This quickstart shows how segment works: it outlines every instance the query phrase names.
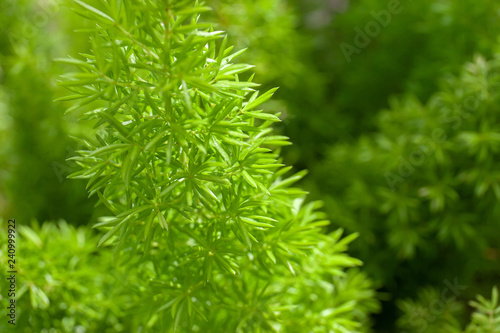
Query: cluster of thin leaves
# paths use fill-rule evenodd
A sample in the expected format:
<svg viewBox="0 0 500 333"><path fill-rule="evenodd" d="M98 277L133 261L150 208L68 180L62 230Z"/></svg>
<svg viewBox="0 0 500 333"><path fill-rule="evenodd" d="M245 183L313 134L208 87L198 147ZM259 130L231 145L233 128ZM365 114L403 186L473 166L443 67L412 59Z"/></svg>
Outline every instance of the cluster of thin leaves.
<svg viewBox="0 0 500 333"><path fill-rule="evenodd" d="M441 90L439 84L444 75L455 74L478 52L488 59L493 57L500 28L498 1L424 1L401 3L399 14L386 16L388 25L377 16L387 11L387 1L374 0L346 1L309 1L260 0L251 2L231 1L231 9L223 8L218 17L231 36L238 35L240 43L259 46L258 51L252 47L243 57L263 59L263 63L294 63L276 78L274 68L263 72L259 79L264 84L270 80L281 87L277 97L282 99L287 110L285 133L293 138L294 146L285 150L287 161L307 166L312 174L305 180L318 198L331 197L326 206L331 217L351 232L360 232L361 238L350 249L367 264L365 268L374 279L384 280L392 299L414 297L414 290L428 284L437 285L454 275L466 279L474 271L483 277L493 273L498 280L498 208L492 191L478 197L472 194L475 180L482 191L498 179L495 168L497 156L491 152L478 163L466 152L464 141L454 139L461 129L475 134L476 140L481 141L480 126L496 127L498 102L495 80L498 70L495 65L452 79ZM347 63L341 44L355 45L361 38L356 27L363 29L368 22L381 24L381 33L367 38L369 45L350 55L351 63ZM445 150L449 161L438 165L434 164L434 146L432 130L449 129ZM478 178L469 177L467 185L457 179L457 174L465 175L473 163ZM437 92L444 100L432 106L424 101ZM386 111L389 96L402 93L409 94L390 104L391 112ZM418 152L411 154L418 147L424 147L424 162L419 160ZM478 96L486 114L474 108ZM379 132L356 143L352 142L372 131ZM393 314L389 311L378 318L380 324ZM386 170L395 187L393 193L386 179ZM489 94L480 98L483 85L488 85ZM472 284L471 280L466 298L472 298ZM452 197L450 186L460 197ZM490 140L499 135L491 130ZM306 110L314 110L313 117Z"/></svg>
<svg viewBox="0 0 500 333"><path fill-rule="evenodd" d="M83 167L71 177L88 179L88 190L114 214L94 226L107 230L98 245L114 244L114 256L117 261L142 267L144 276L151 283L143 291L145 302L140 302L136 324L144 329L159 330L217 332L224 331L251 332L322 332L326 329L335 332L366 331L367 313L378 309L370 283L359 273L345 274L344 268L360 265L359 261L343 253L355 235L341 239L341 231L326 236L321 230L328 222L316 203L303 204L305 192L290 186L304 176L304 172L285 177L290 168L281 164L277 147L289 144L286 137L272 134L272 123L279 121L279 114L265 112L258 108L273 95L275 88L260 94L247 71L253 66L231 63L242 51L232 52L222 31L213 31L211 24L198 22L199 14L210 9L194 1L102 1L95 7L77 0L78 12L96 22L96 29L92 31L92 53L58 61L78 66L80 71L65 74L61 83L74 93L60 100L76 100L68 111L87 110L82 118L93 120L98 131L94 139L79 141L88 148L72 159ZM319 287L314 295L306 290L314 285Z"/></svg>
<svg viewBox="0 0 500 333"><path fill-rule="evenodd" d="M466 333L491 333L500 331L500 306L498 288L494 287L492 291L491 301L479 295L476 301L471 301L470 304L475 310L472 316L471 323L467 326Z"/></svg>
<svg viewBox="0 0 500 333"><path fill-rule="evenodd" d="M380 248L381 259L372 261L378 269L377 276L386 277L382 263L396 251L400 260L408 260L425 253L428 266L433 264L427 259L440 257L443 247L458 253L465 252L470 256L464 271L489 267L498 250L498 203L500 199L500 179L496 165L500 148L499 119L497 111L500 100L498 91L500 75L500 63L498 58L488 61L478 56L473 62L467 64L459 77L446 79L442 88L425 104L412 96L392 100L392 108L381 113L379 117L379 131L374 135L361 138L357 144L339 145L330 151L328 160L323 171L327 186L339 189L337 194L325 199L332 216L339 216L337 222L349 230L362 231L363 242L357 242L363 258L372 257L373 248ZM326 173L342 175L342 177L327 177Z"/></svg>
<svg viewBox="0 0 500 333"><path fill-rule="evenodd" d="M7 271L12 271L10 264L14 265L16 273L15 291L16 309L15 326L7 323L7 317L0 322L0 331L5 332L15 331L20 332L119 332L127 329L127 318L125 314L124 304L130 303L136 296L126 283L136 285L138 281L132 281L133 275L125 274L125 270L109 269L112 262L111 251L98 251L95 246L97 240L95 234L88 229L81 227L77 229L63 221L57 223L47 222L40 226L35 222L31 228L23 225L17 219L15 233L7 233L7 221L0 221L0 236L2 243L0 250L1 304L4 309L10 305L10 298L6 291L10 289L10 281L6 278L11 276ZM8 237L15 240L15 254L8 252Z"/></svg>

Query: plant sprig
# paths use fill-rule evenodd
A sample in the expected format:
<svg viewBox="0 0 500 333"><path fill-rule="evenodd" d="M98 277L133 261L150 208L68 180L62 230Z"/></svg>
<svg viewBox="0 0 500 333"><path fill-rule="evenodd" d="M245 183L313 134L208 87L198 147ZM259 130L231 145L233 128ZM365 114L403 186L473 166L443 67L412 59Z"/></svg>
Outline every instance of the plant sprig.
<svg viewBox="0 0 500 333"><path fill-rule="evenodd" d="M96 226L106 230L98 245L114 244L116 260L151 268L151 287L146 291L148 327L167 327L174 331L203 326L203 331L280 331L287 328L293 333L297 324L277 312L293 310L307 295L300 291L298 295L281 294L277 289L295 279L297 283L330 283L333 276L344 278L343 267L358 266L360 262L342 253L352 237L339 241L340 234L330 238L321 231L328 223L317 203L303 204L305 192L291 186L306 174L286 176L290 168L282 165L277 148L290 144L287 137L273 134L272 124L280 120L279 115L259 109L277 90L272 89L261 94L249 71L253 66L231 62L243 51L233 52L222 31L214 31L212 25L200 22L198 16L208 8L195 1L102 1L99 9L77 0L79 13L97 22L92 38L92 54L62 60L79 68L78 72L65 74L61 83L73 92L76 100L69 110L85 109L83 118L93 120L98 131L93 142L74 159L83 168L70 177L88 179L89 194L97 197L115 216L102 218ZM310 325L350 328L362 327L356 321L365 315L355 311L356 302L345 302L342 312L353 320L346 321L320 311L312 316ZM305 268L315 253L324 257L310 280L304 280ZM324 293L321 307L336 301ZM165 321L162 314L168 310L172 320Z"/></svg>

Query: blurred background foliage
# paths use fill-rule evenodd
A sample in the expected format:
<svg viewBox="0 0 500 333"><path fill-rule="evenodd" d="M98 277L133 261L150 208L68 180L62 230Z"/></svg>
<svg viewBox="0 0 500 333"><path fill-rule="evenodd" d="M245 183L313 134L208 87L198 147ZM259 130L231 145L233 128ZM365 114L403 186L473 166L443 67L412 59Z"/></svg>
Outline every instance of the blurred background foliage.
<svg viewBox="0 0 500 333"><path fill-rule="evenodd" d="M0 17L0 96L0 111L1 123L0 134L1 146L0 155L2 168L1 181L1 209L4 216L16 216L23 221L28 221L32 218L43 220L62 218L77 224L87 223L92 213L92 203L87 200L83 182L70 182L65 179L74 169L74 165L66 161L66 157L71 157L76 147L67 135L83 131L70 116L64 117L65 109L62 104L52 102L61 92L56 82L58 74L63 70L52 58L70 53L74 49L86 49L86 38L74 38L72 31L77 27L82 27L81 19L68 8L69 2L57 1L20 1L8 0L1 2Z"/></svg>
<svg viewBox="0 0 500 333"><path fill-rule="evenodd" d="M344 43L355 46L360 33L395 1L363 0L352 2L345 0L211 0L206 2L214 9L204 20L217 22L220 29L228 32L230 41L237 49L249 47L241 60L256 65L257 81L263 83L263 88L280 87L269 107L282 112L280 128L294 144L283 151L287 163L310 171L303 184L315 199L323 200L332 224L360 234L349 250L365 263L364 270L382 291L383 310L375 319L375 332L395 332L398 328L413 332L459 332L479 306L467 303L477 294L490 295L492 286L500 279L499 219L500 179L497 169L500 140L499 115L499 69L500 2L492 0L451 0L399 1L398 11L367 43L347 59L340 45ZM90 225L99 213L87 197L84 182L65 179L76 167L66 160L79 147L68 136L88 132L88 125L76 122L72 115L64 115L65 104L52 101L64 94L56 81L65 68L52 59L89 49L87 34L72 31L88 26L88 22L70 10L71 0L2 0L0 5L0 210L4 218L15 217L21 225L29 225L31 220L45 221L63 219L74 225ZM439 312L433 303L455 279L464 288ZM85 323L64 314L68 332ZM103 325L112 331L121 319L118 314ZM35 224L33 229L44 235L47 231ZM466 332L482 332L471 324ZM102 303L108 312L115 313L111 305ZM75 227L65 225L65 229L77 234ZM106 252L100 251L101 260L106 261ZM94 297L81 291L81 298ZM475 315L472 321L481 321L481 315ZM98 264L89 259L88 265Z"/></svg>

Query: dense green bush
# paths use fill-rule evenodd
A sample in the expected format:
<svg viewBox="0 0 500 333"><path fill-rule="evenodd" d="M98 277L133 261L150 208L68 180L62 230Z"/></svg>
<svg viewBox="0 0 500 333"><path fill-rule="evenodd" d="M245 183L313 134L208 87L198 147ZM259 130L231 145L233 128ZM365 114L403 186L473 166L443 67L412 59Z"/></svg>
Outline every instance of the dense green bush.
<svg viewBox="0 0 500 333"><path fill-rule="evenodd" d="M2 165L0 208L5 219L15 215L23 226L34 216L41 220L65 218L72 224L95 224L90 215L114 215L100 219L98 226L106 232L98 252L91 250L97 241L89 232L51 224L20 229L20 262L34 274L20 277L20 281L36 281L32 301L24 294L20 300L20 328L35 332L52 327L60 331L138 331L176 328L175 321L189 318L178 331L266 331L282 327L292 332L319 331L328 325L337 333L339 323L351 330L369 331L369 315L378 309L371 280L384 291L385 307L375 331L394 331L396 315L400 329L410 332L495 332L495 295L491 305L466 304L477 294L486 295L498 280L498 200L500 193L495 165L498 152L498 66L499 3L495 1L401 1L401 7L365 46L355 45L356 34L388 9L388 1L364 0L349 4L343 1L211 0L205 4L214 7L191 26L187 21L205 9L191 7L193 2L171 2L185 12L169 23L178 31L171 35L171 69L164 54L160 4L154 3L145 11L141 1L92 1L78 8L90 20L70 14L66 6L74 1L7 0L0 3L0 161ZM37 267L43 253L29 235L59 249L68 248L67 258L81 256L82 264L67 272L81 286L106 285L99 302L89 304L98 291L80 288L69 295L63 290L73 288L59 272L66 266L49 250L54 266ZM289 187L304 174L288 175L285 163L312 169L304 184L314 198L324 199L327 215L320 212L318 203L304 202L305 192ZM434 311L445 281L456 281L466 288L441 311ZM250 49L237 57L253 64L263 94L256 96L249 65L231 64L234 55L227 44ZM343 253L353 236L342 239L339 231L324 235L340 226L361 236L348 251L365 262L364 270L344 268L361 263ZM55 76L76 63L84 72L66 74L62 83L77 95L52 103L62 93ZM265 109L279 111L275 114L255 111L251 99L272 96L274 86L281 86L272 100L266 100ZM84 169L74 177L89 179L90 200L85 199L84 182L64 179L79 163ZM90 308L83 314L78 306L60 309L51 306L71 299ZM86 233L85 253L65 240ZM181 291L201 281L195 300L180 297ZM294 145L285 147L283 163L278 147L289 143L281 134L291 135ZM80 52L84 55L57 63L51 59ZM360 49L346 59L343 42ZM69 133L83 139L84 133L96 134L77 143L69 141ZM171 115L162 114L167 108L165 95L171 95ZM247 298L251 290L265 290L260 298ZM228 41L209 28L229 31ZM476 52L484 55L473 62L460 69ZM221 251L220 259L210 256L212 246ZM181 282L165 287L162 281L171 278ZM95 280L83 281L89 271L95 271ZM123 268L129 271L128 284L123 285ZM89 28L83 34L72 33L74 27ZM43 277L59 275L60 285ZM64 160L79 148L81 157ZM94 211L90 207L98 198L103 204ZM122 305L114 307L106 301L117 298ZM43 306L44 292L51 305ZM63 118L65 107L74 110ZM250 202L248 211L237 208ZM477 310L468 326L470 312ZM325 219L334 220L328 228Z"/></svg>
<svg viewBox="0 0 500 333"><path fill-rule="evenodd" d="M366 0L346 6L317 1L273 2L275 7L293 14L280 29L269 25L268 40L273 40L279 48L287 46L274 39L273 31L279 31L278 36L287 32L292 36L284 40L296 46L292 59L301 64L293 67L299 77L308 79L296 82L286 77L274 83L286 87L277 93L284 100L287 114L285 131L292 137L297 146L286 155L288 160L311 169L312 174L307 185L314 197L326 200L326 209L334 223L361 234L361 240L354 243L354 254L364 260L372 277L383 282L385 291L390 291L393 298L416 297L415 290L428 284L440 286L443 280L458 277L470 286L464 300L478 292L487 293L487 287L498 278L498 270L492 269L498 260L496 208L490 192L488 200L459 191L460 199L445 198L446 206L440 209L439 193L424 194L420 189L443 181L454 184L463 164L456 162L455 156L460 156L460 141L449 140L445 145L452 151L459 150L448 163L435 168L432 156L426 159L422 167L410 166L413 175L401 183L397 182L398 168L404 169L404 162L415 147L420 147L426 136L432 138L431 131L438 127L457 126L456 111L442 111L447 115L441 115L422 106L433 95L437 98L440 81L449 74L458 74L462 66L476 51L492 59L499 32L499 3L494 1L466 2L438 1L401 2L401 10L391 16L389 23L348 61L340 46L344 42L355 46L356 26L362 30L388 7L387 1ZM476 171L479 175L470 186L485 189L493 175L495 155L490 155L485 167ZM243 22L235 12L226 28L237 33L247 27L250 32L256 11L249 11L251 19ZM271 63L279 62L285 52L274 52L273 46L267 48L257 39L248 41L263 47ZM472 125L478 131L481 123L495 124L494 119L485 120L478 114ZM401 186L393 193L386 179L386 171L395 174L390 181ZM464 80L475 80L476 84L485 79L471 72ZM446 88L449 94L464 88L455 80L456 87ZM378 109L391 107L393 112L380 115ZM359 136L363 136L359 144L349 144ZM477 223L485 220L486 226L476 227ZM468 94L476 93L471 83ZM395 93L409 96L391 98ZM375 132L373 136L362 135L368 131ZM488 72L485 76L494 80L494 75ZM441 109L453 107L450 102ZM267 80L265 73L261 73L262 80ZM394 259L395 250L401 259ZM490 91L497 90L493 82ZM410 205L407 213L404 204Z"/></svg>
<svg viewBox="0 0 500 333"><path fill-rule="evenodd" d="M156 315L148 322L147 306L155 307L157 303L153 302L157 289L152 289L153 281L147 282L154 274L154 266L138 268L131 264L121 268L113 267L111 247L96 249L98 238L86 228L75 228L62 221L58 223L46 223L41 226L35 223L33 229L16 223L16 264L18 268L17 280L16 323L15 332L134 332L155 327L155 320L163 320ZM336 297L331 299L331 306L337 306L347 301L361 300L361 304L367 304L365 299L372 296L366 279L356 271L350 270L347 277L335 277L330 284L317 285L312 277L323 273L313 262L326 259L318 251L304 270L310 275L303 275L299 280L282 277L276 278L282 287L306 292L314 301L309 304L310 308L304 317L282 318L299 327L306 325L317 325L318 313L324 311L317 300L320 292L331 293L331 288L337 289ZM399 304L406 314L399 319L399 325L407 332L462 332L458 323L464 321L463 305L456 301L452 292L446 294L444 302L435 302L443 300L442 292L430 289L421 293L418 302L407 300ZM465 333L489 333L498 331L500 309L496 288L490 301L478 296L478 302L470 302L475 311ZM7 244L7 234L4 221L0 230L0 237L3 243L0 253L1 291L8 289ZM260 324L261 319L257 313L249 313L248 321ZM1 332L9 332L12 327L4 319L0 324ZM9 300L3 293L0 302L3 308L7 308ZM218 332L233 332L227 327L219 327ZM346 315L339 312L337 320L344 321ZM368 294L360 293L359 287L366 289ZM331 315L334 307L322 314ZM247 331L258 331L257 325ZM225 298L233 297L223 293ZM457 312L463 315L457 318ZM166 313L167 322L170 316ZM302 328L296 332L304 332Z"/></svg>
<svg viewBox="0 0 500 333"><path fill-rule="evenodd" d="M444 279L457 277L469 288L463 296L485 291L499 276L498 259L499 219L498 202L500 198L499 178L496 169L500 139L498 132L499 119L496 111L500 102L498 88L500 75L499 58L487 61L478 56L474 62L467 64L459 77L446 80L440 91L433 95L425 105L412 96L392 100L392 109L380 113L378 122L379 132L371 136L362 137L357 144L338 145L329 151L329 156L320 176L324 181L318 185L323 193L335 193L325 199L330 216L334 216L334 222L360 234L361 240L355 243L355 253L368 263L369 272L383 281L389 289L402 295L413 295L413 290L424 284L440 285ZM408 280L408 274L416 274L414 279Z"/></svg>
<svg viewBox="0 0 500 333"><path fill-rule="evenodd" d="M112 332L127 331L127 318L124 311L134 298L133 290L138 287L139 281L133 271L111 269L112 262L110 250L97 250L96 245L96 235L87 228L76 228L62 221L58 223L45 223L40 226L35 223L33 228L21 225L17 219L16 224L15 252L16 282L16 326L9 325L4 314L0 326L1 332L32 332ZM10 300L4 292L9 289L8 259L7 244L8 235L6 229L7 221L3 221L0 230L2 245L0 253L1 300L2 309L6 309Z"/></svg>
<svg viewBox="0 0 500 333"><path fill-rule="evenodd" d="M388 107L388 98L395 94L412 93L425 101L438 88L439 78L449 73L457 74L465 61L469 60L476 51L490 58L500 30L499 10L500 4L495 0L479 1L468 0L459 2L446 0L404 1L363 0L354 2L342 1L268 0L252 1L215 1L219 6L217 12L219 21L240 46L249 47L248 58L258 59L261 70L257 71L259 79L266 84L282 87L276 97L284 102L282 106L286 114L284 131L294 140L294 146L286 150L288 161L307 167L314 173L315 166L321 163L327 149L332 143L356 140L360 134L375 130L375 120L379 109ZM367 35L367 46L357 43L359 30L364 32L367 25L379 24L379 32L372 37ZM389 7L389 3L396 3L397 10L386 19L379 18ZM347 58L342 47L345 43L360 50Z"/></svg>
<svg viewBox="0 0 500 333"><path fill-rule="evenodd" d="M88 187L114 215L96 224L108 230L99 244L114 243L116 260L150 271L152 283L144 292L152 298L142 306L143 315L137 320L154 331L321 332L326 329L338 331L365 331L369 328L367 314L378 309L370 284L359 272L345 273L343 268L361 264L343 253L353 236L342 239L340 230L328 235L322 234L322 228L328 224L316 203L303 204L305 192L289 186L302 177L303 173L284 177L290 168L280 163L277 147L289 144L286 137L272 134L271 124L279 120L278 115L256 109L273 95L274 88L260 95L247 72L252 66L230 62L241 52L232 52L221 31L213 31L210 24L197 21L198 14L208 10L194 1L151 3L134 0L133 5L112 1L99 9L78 1L85 15L99 23L92 39L92 54L84 55L85 61L73 58L59 60L79 66L81 72L65 74L62 84L75 93L63 100L76 99L73 110L95 104L84 116L94 120L100 131L93 140L85 141L87 147L75 160L84 168L71 177L89 179Z"/></svg>

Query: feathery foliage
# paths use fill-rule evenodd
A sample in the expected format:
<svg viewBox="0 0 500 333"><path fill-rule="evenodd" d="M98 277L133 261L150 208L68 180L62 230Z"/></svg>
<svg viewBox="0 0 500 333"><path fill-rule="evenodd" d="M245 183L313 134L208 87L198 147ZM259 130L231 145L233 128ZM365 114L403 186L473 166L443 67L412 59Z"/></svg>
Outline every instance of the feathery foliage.
<svg viewBox="0 0 500 333"><path fill-rule="evenodd" d="M15 331L20 332L120 332L127 328L127 318L123 304L130 304L132 299L136 298L133 291L134 286L138 283L132 270L111 270L112 260L110 251L98 251L95 245L97 241L96 235L90 229L82 227L76 228L62 221L57 223L47 222L40 226L34 222L32 227L24 226L17 221L15 242L16 248L15 256L16 278L16 326L9 325L5 319L0 322L0 331L5 332ZM1 288L2 292L9 289L8 259L12 259L8 254L8 234L5 227L6 222L0 221L0 238L2 242L0 249ZM2 293L1 304L4 309L10 304L7 295Z"/></svg>
<svg viewBox="0 0 500 333"><path fill-rule="evenodd" d="M439 1L401 2L403 10L389 18L383 16L389 2L376 0L347 1L211 0L206 5L192 1L139 1L7 0L0 3L0 157L2 163L0 205L4 218L15 216L21 223L18 248L19 270L18 329L27 332L110 331L290 332L369 331L368 314L376 310L373 287L365 272L392 295L377 321L376 331L395 330L396 303L402 313L398 327L409 332L497 332L498 305L479 297L477 303L465 303L478 293L485 294L498 279L498 179L495 167L498 151L498 56L498 1ZM307 203L304 191L291 186L305 173L291 174L280 157L280 147L290 143L276 132L292 136L294 145L285 149L284 161L313 171L306 180L317 198L326 199L326 210L335 223L329 227L318 203ZM354 42L355 29L378 21L382 31L347 64L339 43ZM63 217L75 225L89 220L91 205L98 200L102 203L93 216L108 214L95 227L105 232L98 239L90 231L47 222L27 228L31 215L41 220ZM324 235L339 225L362 236L349 249L367 264L363 272L348 267L361 263L343 253L354 236L343 238L340 231ZM81 69L64 77L62 85L74 91L60 103L51 102L63 90L55 85L55 76L70 64ZM459 297L443 300L442 283L455 277L466 288ZM76 135L83 150L70 163L62 160L76 144L68 144L66 133L84 133L95 124L96 132ZM451 77L475 52L482 54L457 77ZM72 175L81 181L61 180L77 162L83 170ZM82 55L52 63L53 55L74 54L81 49ZM79 123L63 118L63 109L69 105L72 117L84 117ZM67 14L67 4L75 5L84 18ZM86 178L92 199L83 202ZM78 36L70 32L76 26L88 28ZM274 85L281 87L275 97L255 106L275 93ZM253 71L266 89L253 83ZM391 93L406 93L387 102ZM471 325L466 325L468 314L474 310ZM234 64L234 59L258 65ZM0 331L8 329L2 321Z"/></svg>
<svg viewBox="0 0 500 333"><path fill-rule="evenodd" d="M475 310L472 316L471 323L467 327L465 333L483 333L500 332L500 306L498 288L494 287L492 291L491 300L489 300L480 295L478 296L476 301L471 301L470 304Z"/></svg>
<svg viewBox="0 0 500 333"><path fill-rule="evenodd" d="M407 262L417 271L427 271L436 265L433 276L426 276L427 282L438 283L451 276L460 276L462 283L469 283L479 271L493 278L499 271L492 263L497 259L499 234L498 229L500 186L496 164L499 150L498 117L496 110L499 104L499 57L489 61L477 56L474 61L465 65L461 76L444 81L442 88L425 105L412 96L392 100L392 108L379 114L379 133L361 138L357 144L339 145L331 150L323 172L323 187L339 189L336 194L326 198L329 215L338 217L335 221L349 230L361 232L362 240L355 245L361 258L368 258L376 247L379 258L371 261L371 271L391 285L398 278L403 278L398 263ZM399 260L389 260L395 252ZM333 173L344 177L326 177Z"/></svg>
<svg viewBox="0 0 500 333"><path fill-rule="evenodd" d="M360 265L359 261L343 253L356 234L341 239L341 229L327 236L322 230L328 223L316 202L304 204L305 192L290 186L304 176L304 172L286 176L290 168L282 165L277 148L289 144L286 137L272 134L272 123L279 121L279 115L263 111L259 107L272 96L275 89L260 93L248 72L252 65L231 63L242 51L233 52L222 31L214 31L211 24L198 21L199 14L210 9L194 1L103 1L95 7L78 0L79 12L98 23L92 33L92 53L59 61L77 66L81 71L64 74L61 84L74 92L62 100L76 99L70 110L87 109L83 118L93 120L98 130L93 140L79 140L88 147L73 159L83 167L71 177L89 179L88 188L114 215L102 220L95 226L107 230L98 245L113 245L115 261L141 267L148 272L150 283L144 291L145 302L140 305L145 314L136 324L154 330L217 332L223 331L282 332L319 332L327 329L337 332L366 331L367 313L378 309L370 285L360 273L345 274L344 268Z"/></svg>

